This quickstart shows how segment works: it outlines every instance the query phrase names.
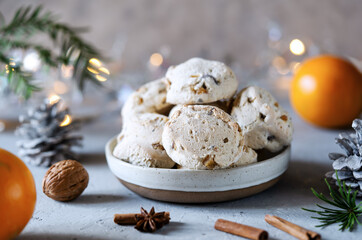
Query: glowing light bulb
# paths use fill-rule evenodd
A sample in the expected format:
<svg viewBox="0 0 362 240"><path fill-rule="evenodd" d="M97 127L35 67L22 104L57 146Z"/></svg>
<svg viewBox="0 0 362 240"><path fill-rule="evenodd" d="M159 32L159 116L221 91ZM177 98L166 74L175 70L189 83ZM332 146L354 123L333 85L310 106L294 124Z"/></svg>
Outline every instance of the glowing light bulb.
<svg viewBox="0 0 362 240"><path fill-rule="evenodd" d="M35 72L40 69L41 65L41 61L38 54L35 52L30 52L32 53L27 54L24 59L23 62L23 66L25 70L31 71Z"/></svg>
<svg viewBox="0 0 362 240"><path fill-rule="evenodd" d="M107 68L103 67L100 67L98 70L103 73L107 74L108 76L110 73L110 72Z"/></svg>
<svg viewBox="0 0 362 240"><path fill-rule="evenodd" d="M98 68L102 66L102 65L101 61L96 58L91 58L89 61L89 63Z"/></svg>
<svg viewBox="0 0 362 240"><path fill-rule="evenodd" d="M104 77L100 75L97 75L95 76L98 81L103 82L107 81L107 78Z"/></svg>
<svg viewBox="0 0 362 240"><path fill-rule="evenodd" d="M68 114L66 114L64 118L64 119L60 125L60 127L63 127L69 125L72 121L72 119L70 115Z"/></svg>
<svg viewBox="0 0 362 240"><path fill-rule="evenodd" d="M295 55L301 55L305 53L305 46L303 42L301 40L297 39L293 39L290 43L289 47L291 52Z"/></svg>
<svg viewBox="0 0 362 240"><path fill-rule="evenodd" d="M89 67L87 67L87 70L92 73L94 74L98 74L99 73L96 69Z"/></svg>
<svg viewBox="0 0 362 240"><path fill-rule="evenodd" d="M159 53L153 53L150 57L149 61L151 65L156 66L154 67L158 67L161 66L163 62L163 58L161 54Z"/></svg>
<svg viewBox="0 0 362 240"><path fill-rule="evenodd" d="M54 94L50 95L48 98L49 104L53 104L59 101L60 99L60 97L58 95Z"/></svg>

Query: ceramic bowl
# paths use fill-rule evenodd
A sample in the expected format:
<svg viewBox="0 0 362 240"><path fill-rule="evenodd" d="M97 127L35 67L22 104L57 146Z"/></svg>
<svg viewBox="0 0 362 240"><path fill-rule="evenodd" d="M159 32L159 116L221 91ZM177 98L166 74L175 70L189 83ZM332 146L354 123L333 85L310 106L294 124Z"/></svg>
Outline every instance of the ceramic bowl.
<svg viewBox="0 0 362 240"><path fill-rule="evenodd" d="M144 197L156 200L172 202L187 203L199 203L218 202L238 199L258 193L272 186L280 179L282 174L287 170L290 157L290 147L286 147L281 151L275 154L262 152L258 154L258 162L247 166L218 170L200 170L152 168L137 166L118 159L111 154L117 142L116 137L113 137L106 145L105 150L107 162L111 171L119 180L122 184L132 191Z"/></svg>

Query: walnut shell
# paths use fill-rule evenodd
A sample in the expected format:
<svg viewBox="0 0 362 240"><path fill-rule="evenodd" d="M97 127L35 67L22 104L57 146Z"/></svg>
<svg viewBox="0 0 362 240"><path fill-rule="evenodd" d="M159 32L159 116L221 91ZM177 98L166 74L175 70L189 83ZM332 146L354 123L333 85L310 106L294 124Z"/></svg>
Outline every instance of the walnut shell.
<svg viewBox="0 0 362 240"><path fill-rule="evenodd" d="M85 189L88 185L89 177L88 173L84 167L78 162L74 160L64 160L52 165L48 170L45 175L42 184L43 192L49 197L55 200L60 201L70 201L78 197Z"/></svg>

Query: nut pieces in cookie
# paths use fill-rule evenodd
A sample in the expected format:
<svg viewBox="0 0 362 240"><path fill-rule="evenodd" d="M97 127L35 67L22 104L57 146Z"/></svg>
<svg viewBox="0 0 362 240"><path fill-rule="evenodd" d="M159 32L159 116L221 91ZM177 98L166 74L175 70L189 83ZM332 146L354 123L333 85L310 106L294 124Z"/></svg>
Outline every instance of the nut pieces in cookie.
<svg viewBox="0 0 362 240"><path fill-rule="evenodd" d="M288 114L267 91L258 87L249 87L243 90L236 96L238 82L232 70L223 63L199 58L192 58L185 62L169 68L164 78L145 84L127 100L122 110L123 128L117 140L117 145L113 151L113 155L119 159L135 165L160 168L173 168L176 162L182 169L216 169L243 166L257 161L257 153L253 150L264 149L275 152L290 144L293 130L291 120Z"/></svg>
<svg viewBox="0 0 362 240"><path fill-rule="evenodd" d="M245 137L245 142L247 146L256 149L267 149L270 151L275 152L280 150L285 146L289 145L292 139L293 129L291 119L288 113L282 108L271 94L265 90L259 87L252 86L242 90L236 97L231 113L231 116L235 119L242 129Z"/></svg>
<svg viewBox="0 0 362 240"><path fill-rule="evenodd" d="M167 117L156 113L144 113L133 116L133 120L124 125L123 129L117 140L118 142L113 152L114 156L120 159L135 165L141 166L163 168L172 168L175 164L167 154L162 144L162 135L163 129L168 119Z"/></svg>
<svg viewBox="0 0 362 240"><path fill-rule="evenodd" d="M257 155L253 150L245 146L241 130L238 124L231 119L230 115L219 108L213 106L203 105L185 105L173 114L170 120L166 124L162 136L163 145L167 153L175 162L183 167L190 169L217 169L248 164L256 161Z"/></svg>
<svg viewBox="0 0 362 240"><path fill-rule="evenodd" d="M136 91L131 94L125 102L121 112L123 124L125 124L130 121L137 115L144 113L152 113L165 114L174 106L166 102L166 85L164 79L159 79L147 83L142 86Z"/></svg>
<svg viewBox="0 0 362 240"><path fill-rule="evenodd" d="M192 58L185 62L176 66L171 66L166 73L167 91L167 102L173 104L201 104L214 102L219 100L231 98L237 90L238 82L232 70L222 62L206 60L199 58Z"/></svg>
<svg viewBox="0 0 362 240"><path fill-rule="evenodd" d="M60 201L70 201L78 197L85 189L88 186L89 176L85 168L78 162L74 160L63 160L51 166L46 173L43 180L42 184L43 192L49 197L55 200Z"/></svg>

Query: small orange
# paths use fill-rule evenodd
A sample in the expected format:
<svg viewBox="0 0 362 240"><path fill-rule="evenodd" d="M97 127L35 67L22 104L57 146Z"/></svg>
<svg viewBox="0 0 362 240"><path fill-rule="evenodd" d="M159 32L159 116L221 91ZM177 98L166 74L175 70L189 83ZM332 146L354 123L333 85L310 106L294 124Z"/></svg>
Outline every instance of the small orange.
<svg viewBox="0 0 362 240"><path fill-rule="evenodd" d="M32 174L25 164L17 157L4 149L0 149L0 239L12 239L19 235L32 216L34 210L36 199L36 192L35 185Z"/></svg>
<svg viewBox="0 0 362 240"><path fill-rule="evenodd" d="M291 86L290 95L290 99L293 107L300 116L307 121L317 126L331 128L347 126L351 124L354 118L358 118L362 111L362 74L351 62L335 56L327 55L323 55L317 57L311 58L302 63L295 73Z"/></svg>

